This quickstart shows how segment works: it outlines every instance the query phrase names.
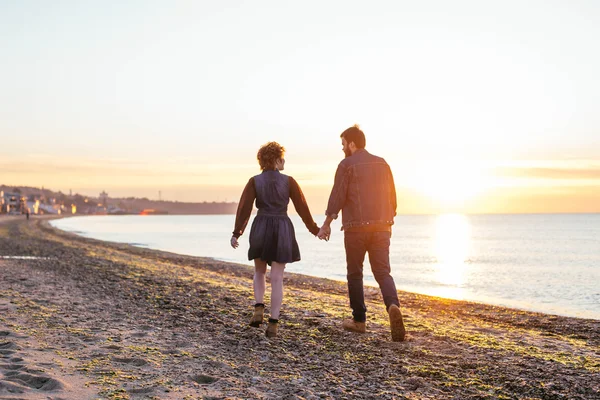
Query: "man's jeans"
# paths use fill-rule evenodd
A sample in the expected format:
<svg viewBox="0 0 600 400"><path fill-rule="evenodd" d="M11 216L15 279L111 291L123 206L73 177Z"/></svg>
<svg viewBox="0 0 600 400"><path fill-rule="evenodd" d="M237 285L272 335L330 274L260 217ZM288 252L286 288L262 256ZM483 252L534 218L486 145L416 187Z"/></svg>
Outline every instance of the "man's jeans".
<svg viewBox="0 0 600 400"><path fill-rule="evenodd" d="M381 290L387 311L392 304L399 306L399 302L396 287L390 272L389 252L391 232L345 232L344 240L346 252L348 289L349 291L350 305L353 310L353 317L355 321L362 322L366 321L366 306L364 301L363 278L363 264L366 252L368 252L372 271L375 278Z"/></svg>

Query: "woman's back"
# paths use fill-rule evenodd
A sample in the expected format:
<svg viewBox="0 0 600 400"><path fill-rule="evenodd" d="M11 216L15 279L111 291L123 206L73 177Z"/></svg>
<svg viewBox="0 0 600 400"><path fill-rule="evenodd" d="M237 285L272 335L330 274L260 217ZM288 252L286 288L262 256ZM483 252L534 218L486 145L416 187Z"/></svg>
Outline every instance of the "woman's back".
<svg viewBox="0 0 600 400"><path fill-rule="evenodd" d="M259 214L271 214L282 215L287 213L290 196L290 181L288 176L279 172L278 170L265 170L260 174L255 176L254 180L256 195L256 205Z"/></svg>

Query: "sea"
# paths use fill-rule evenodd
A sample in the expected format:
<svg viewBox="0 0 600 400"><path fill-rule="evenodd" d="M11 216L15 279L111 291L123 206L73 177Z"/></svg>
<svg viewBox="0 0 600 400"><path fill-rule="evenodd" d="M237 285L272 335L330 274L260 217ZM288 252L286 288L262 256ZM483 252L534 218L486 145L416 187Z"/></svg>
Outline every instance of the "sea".
<svg viewBox="0 0 600 400"><path fill-rule="evenodd" d="M402 215L396 217L391 242L390 255L392 274L399 290L573 317L600 319L600 214L534 214L478 215L444 214L440 215ZM57 228L91 238L188 255L206 257L242 264L253 265L247 258L249 225L246 234L241 237L238 250L229 246L235 215L162 215L148 216L126 215L121 216L79 216L55 220L51 222ZM291 215L301 252L302 261L286 265L286 271L345 281L346 275L344 244L339 222L334 221L330 241L320 241L309 233L298 216ZM377 286L366 256L364 268L366 285Z"/></svg>

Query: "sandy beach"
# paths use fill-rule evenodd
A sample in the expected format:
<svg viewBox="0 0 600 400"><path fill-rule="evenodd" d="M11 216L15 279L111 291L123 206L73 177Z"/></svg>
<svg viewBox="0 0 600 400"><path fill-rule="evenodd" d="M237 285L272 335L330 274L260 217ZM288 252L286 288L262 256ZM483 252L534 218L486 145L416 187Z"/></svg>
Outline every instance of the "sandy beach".
<svg viewBox="0 0 600 400"><path fill-rule="evenodd" d="M399 292L408 333L405 343L390 342L387 320L378 290L368 289L368 334L348 334L341 329L341 320L350 315L345 283L287 273L280 337L267 340L263 330L247 326L252 309L252 268L205 258L190 257L82 238L51 228L46 219L0 218L0 399L369 399L600 399L600 321L563 317Z"/></svg>

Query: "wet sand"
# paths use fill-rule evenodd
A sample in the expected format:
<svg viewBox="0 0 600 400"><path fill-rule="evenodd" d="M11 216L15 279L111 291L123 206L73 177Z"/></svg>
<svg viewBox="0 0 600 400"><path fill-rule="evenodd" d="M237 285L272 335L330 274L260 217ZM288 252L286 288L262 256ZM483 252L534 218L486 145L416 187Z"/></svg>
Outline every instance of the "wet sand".
<svg viewBox="0 0 600 400"><path fill-rule="evenodd" d="M252 271L251 267L86 239L51 228L45 219L0 218L0 399L339 399L370 398L395 399L600 399L600 321L554 316L480 304L449 300L399 291L408 332L406 342L391 343L386 317L378 289L367 289L369 316L367 335L352 334L341 330L341 320L350 315L345 283L287 273L280 337L265 339L263 330L247 326L252 310Z"/></svg>

